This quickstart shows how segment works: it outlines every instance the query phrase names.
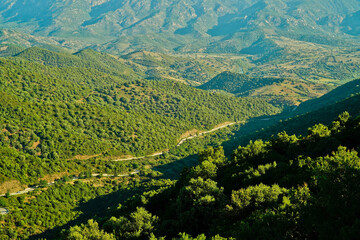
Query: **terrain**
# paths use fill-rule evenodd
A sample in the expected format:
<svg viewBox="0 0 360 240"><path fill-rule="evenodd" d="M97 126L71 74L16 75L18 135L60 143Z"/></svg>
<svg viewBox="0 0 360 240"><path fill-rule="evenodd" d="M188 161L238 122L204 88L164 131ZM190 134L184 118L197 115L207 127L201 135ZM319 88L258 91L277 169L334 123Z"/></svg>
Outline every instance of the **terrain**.
<svg viewBox="0 0 360 240"><path fill-rule="evenodd" d="M2 199L2 205L7 207L12 212L4 217L3 236L23 236L36 235L32 239L43 238L56 239L62 229L69 229L63 234L63 239L77 239L88 236L97 236L101 239L155 239L154 235L159 236L176 237L179 232L187 231L176 239L192 239L188 234L195 236L202 233L212 237L219 234L223 237L266 239L272 239L274 234L280 238L287 234L295 234L301 238L311 236L316 239L345 239L356 234L356 217L344 213L345 209L352 208L345 203L357 200L357 184L351 185L356 182L359 162L357 152L345 149L358 149L358 118L351 118L348 112L340 114L333 122L330 118L345 109L349 110L356 115L360 114L358 93L355 88L351 97L339 98L339 102L291 119L294 124L280 123L290 131L295 131L308 132L304 137L280 133L266 141L258 140L237 148L230 159L226 158L221 147L209 148L201 152L198 158L198 165L183 171L179 180L175 182L167 179L162 173L162 169L171 168L171 163L165 168L161 166L154 168L161 172L144 168L139 175L131 178L92 178L81 180L74 184L65 178L47 189L32 193L28 200L20 196ZM347 221L347 225L335 223L329 218L323 219L323 210L341 220ZM304 118L314 121L330 122L329 126L318 124L308 129L310 122L305 122ZM332 188L331 196L338 196L340 192L345 191L351 186L351 194L338 198L329 197L329 189ZM338 231L328 231L334 223L342 229L340 237ZM90 199L79 205L74 205L73 200L85 198ZM42 206L47 203L58 203L50 207L51 214ZM314 214L314 209L323 209L316 213L316 218L308 218L308 214ZM333 212L332 203L344 210ZM16 232L10 229L13 223L18 226ZM271 228L262 228L264 223L271 224ZM96 211L84 210L96 205ZM191 146L197 140L193 139L186 143ZM234 228L238 225L246 224L246 228ZM321 201L328 195L326 205ZM63 226L56 228L40 233L55 226ZM59 194L69 197L59 199ZM276 132L278 124L271 128ZM36 215L29 215L31 211L36 211ZM73 227L77 222L83 224ZM94 190L99 186L102 190ZM94 217L97 222L89 219ZM205 238L199 235L198 239ZM225 221L231 219L232 223ZM126 201L129 196L134 196ZM164 209L164 205L170 206Z"/></svg>
<svg viewBox="0 0 360 240"><path fill-rule="evenodd" d="M147 155L176 146L183 133L194 129L205 130L225 122L235 122L258 116L279 113L279 109L262 100L253 98L239 98L222 94L216 94L196 89L175 81L167 80L158 81L141 79L139 74L113 57L90 50L85 50L74 54L54 52L39 48L29 48L19 53L14 57L1 59L0 69L2 78L0 84L1 98L2 146L20 150L35 157L46 159L83 159L100 156L117 159L130 155L135 156Z"/></svg>
<svg viewBox="0 0 360 240"><path fill-rule="evenodd" d="M237 72L244 73L258 77L276 77L339 84L339 81L347 81L360 77L359 60L359 31L355 23L360 11L360 3L355 0L338 0L304 1L286 0L268 1L262 0L240 1L226 0L196 1L184 0L175 2L169 1L161 1L125 0L117 3L111 0L98 1L82 0L75 2L66 2L54 0L47 1L1 0L0 5L0 44L15 44L25 47L38 46L46 49L50 45L78 50L88 47L101 52L106 52L116 55L122 55L144 50L152 52L181 55L189 55L193 58L205 56L213 62L218 57L231 61ZM202 83L207 74L204 70L201 74L195 75L193 81ZM158 71L149 73L156 76ZM240 58L242 64L236 64Z"/></svg>
<svg viewBox="0 0 360 240"><path fill-rule="evenodd" d="M273 78L253 77L243 74L228 72L223 72L199 87L200 89L211 90L219 90L231 93L237 96L244 96L259 97L266 100L274 105L285 106L295 106L310 99L319 97L328 92L333 86L321 83L313 83L306 81L299 80L295 81L290 79L282 78Z"/></svg>
<svg viewBox="0 0 360 240"><path fill-rule="evenodd" d="M183 167L193 166L199 158L196 154L210 146L218 147L222 145L228 157L240 143L247 143L258 138L269 139L275 134L284 130L290 133L306 134L308 128L317 123L331 124L331 120L346 110L354 117L360 114L358 80L352 81L331 91L320 98L302 103L296 109L283 110L255 97L246 97L254 90L288 81L283 79L253 79L243 74L223 73L203 85L216 88L220 82L221 91L214 92L193 88L181 82L164 78L147 79L135 68L131 68L130 59L124 60L107 54L86 50L74 53L53 51L32 47L1 60L1 109L3 126L1 136L1 187L7 189L4 197L0 198L3 214L2 237L20 237L32 239L42 238L56 239L62 229L71 229L61 238L76 239L72 234L99 234L101 240L115 232L118 238L147 238L152 233L161 236L175 237L181 230L193 235L203 233L228 237L238 234L251 234L244 231L233 233L229 230L209 231L210 222L193 229L179 223L181 228L168 228L164 217L169 213L159 213L155 206L151 208L153 212L149 212L147 207L153 200L139 196L163 196L155 200L155 205L172 198L160 194L179 188L179 184L198 184L214 184L208 178L212 179L228 167L232 169L232 160L226 160L220 150L207 150L212 163L203 162L188 174L200 174L197 178L184 175L175 183ZM126 227L137 217L151 220L150 229L134 233ZM312 131L322 137L331 134L339 135L345 120L341 120L339 125L332 123L331 131L320 125ZM125 216L135 209L130 206L138 206L131 218L122 218L123 230L114 230L114 216ZM10 194L35 184L34 190L26 194L14 195ZM91 221L80 227L73 227L77 224L85 223L92 218L97 219L101 224ZM56 203L49 213L44 206L49 203ZM121 203L130 205L122 210L117 205ZM225 75L229 81L216 81ZM219 206L211 204L213 198L209 194L209 206ZM100 206L91 211L86 209L94 205ZM296 141L311 141L300 137ZM168 221L188 221L180 218ZM332 147L342 145L335 141ZM229 182L221 177L217 181ZM271 169L276 167L271 159ZM203 216L196 212L197 217ZM12 230L16 224L16 231Z"/></svg>
<svg viewBox="0 0 360 240"><path fill-rule="evenodd" d="M112 240L149 240L304 239L355 239L359 236L360 166L360 27L360 2L356 0L182 0L178 1L162 0L79 0L75 1L43 0L0 0L0 239Z"/></svg>

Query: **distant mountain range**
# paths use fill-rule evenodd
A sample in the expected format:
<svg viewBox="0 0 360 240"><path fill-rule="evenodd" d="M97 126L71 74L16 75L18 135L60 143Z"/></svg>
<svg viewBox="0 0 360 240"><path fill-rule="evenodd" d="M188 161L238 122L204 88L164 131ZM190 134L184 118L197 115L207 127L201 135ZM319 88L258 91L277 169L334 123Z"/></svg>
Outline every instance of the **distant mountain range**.
<svg viewBox="0 0 360 240"><path fill-rule="evenodd" d="M156 0L84 0L70 1L48 0L0 0L0 27L17 30L31 35L47 37L56 37L60 39L85 40L99 49L111 49L118 52L127 52L138 49L144 49L156 51L185 52L212 52L251 53L253 44L261 45L264 40L267 45L269 37L283 37L321 44L338 45L353 45L352 40L358 39L360 32L359 22L360 14L360 2L356 0L241 0L182 0L178 1L164 0L160 1Z"/></svg>

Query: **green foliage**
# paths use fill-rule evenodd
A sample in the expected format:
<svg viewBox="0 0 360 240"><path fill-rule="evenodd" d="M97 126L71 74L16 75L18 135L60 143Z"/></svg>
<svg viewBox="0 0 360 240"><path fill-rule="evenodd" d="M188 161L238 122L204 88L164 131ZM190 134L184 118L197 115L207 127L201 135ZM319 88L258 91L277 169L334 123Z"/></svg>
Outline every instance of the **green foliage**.
<svg viewBox="0 0 360 240"><path fill-rule="evenodd" d="M202 233L212 236L218 235L230 238L241 239L344 239L357 235L360 210L356 203L360 197L358 183L360 168L360 159L357 151L347 149L358 148L360 141L356 139L360 136L359 119L352 119L346 112L338 116L336 128L319 125L312 127L308 136L300 137L282 132L267 142L258 140L236 150L230 161L225 161L221 148L207 148L199 157L198 166L185 170L176 185L156 194L142 202L152 214L159 217L150 239L156 239L156 236L165 236L176 239L177 232L189 233L180 235L180 239L193 239L187 234L199 235L198 239L208 239Z"/></svg>
<svg viewBox="0 0 360 240"><path fill-rule="evenodd" d="M252 78L247 75L229 72L223 72L215 77L211 80L200 86L199 88L209 90L222 90L240 96L248 96L252 90L276 83L280 83L284 81L284 79L268 78Z"/></svg>
<svg viewBox="0 0 360 240"><path fill-rule="evenodd" d="M309 128L308 132L308 136L312 138L319 138L326 137L330 136L331 132L328 128L328 127L322 124L317 124L319 125L316 125L311 128Z"/></svg>
<svg viewBox="0 0 360 240"><path fill-rule="evenodd" d="M99 229L98 223L93 220L89 220L87 224L85 225L77 226L70 228L69 233L66 239L71 240L115 240L116 238L111 234L106 233L103 231Z"/></svg>
<svg viewBox="0 0 360 240"><path fill-rule="evenodd" d="M137 207L135 212L131 213L128 219L124 217L117 218L113 217L111 218L105 223L104 228L114 230L117 237L122 238L139 239L143 239L150 236L154 229L154 225L158 221L158 217L154 216L145 209L141 207Z"/></svg>
<svg viewBox="0 0 360 240"><path fill-rule="evenodd" d="M236 191L233 191L231 195L231 202L236 210L240 211L244 209L254 207L256 208L260 206L264 207L268 204L271 205L271 203L278 201L279 195L285 192L285 189L281 189L278 185L268 186L260 184L255 186L251 186L245 189L241 189Z"/></svg>
<svg viewBox="0 0 360 240"><path fill-rule="evenodd" d="M277 109L258 99L241 99L197 90L179 83L168 81L157 82L142 80L125 80L121 74L117 74L114 69L122 69L115 64L120 64L116 59L88 50L74 55L33 48L25 51L13 59L2 59L0 86L2 94L0 122L4 128L0 134L2 145L24 151L30 154L52 159L72 158L77 155L90 156L104 153L117 156L132 154L145 155L174 146L182 133L193 128L206 129L225 121L237 121L263 114L277 113ZM44 61L45 65L21 60L25 57L33 61ZM70 67L74 62L80 61L77 67Z"/></svg>

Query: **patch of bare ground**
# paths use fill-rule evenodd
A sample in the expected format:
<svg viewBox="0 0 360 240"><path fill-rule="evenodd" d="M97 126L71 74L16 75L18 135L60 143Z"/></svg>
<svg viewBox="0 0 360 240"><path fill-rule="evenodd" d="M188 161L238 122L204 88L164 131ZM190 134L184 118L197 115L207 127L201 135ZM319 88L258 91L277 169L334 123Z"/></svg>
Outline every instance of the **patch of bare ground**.
<svg viewBox="0 0 360 240"><path fill-rule="evenodd" d="M235 122L233 122L227 121L229 122L224 122L219 124L215 126L214 125L214 129L224 127L222 126L227 126L232 124Z"/></svg>
<svg viewBox="0 0 360 240"><path fill-rule="evenodd" d="M39 146L41 142L39 141L36 142L35 141L30 149L35 149Z"/></svg>
<svg viewBox="0 0 360 240"><path fill-rule="evenodd" d="M195 129L193 129L188 131L187 131L180 136L180 140L188 137L193 136L199 133L199 130Z"/></svg>
<svg viewBox="0 0 360 240"><path fill-rule="evenodd" d="M70 159L67 160L86 160L101 156L103 153L98 153L100 154L88 155L77 155L74 157Z"/></svg>
<svg viewBox="0 0 360 240"><path fill-rule="evenodd" d="M122 155L118 156L110 156L102 158L103 160L107 160L122 159L131 159L136 158L135 156L131 155Z"/></svg>
<svg viewBox="0 0 360 240"><path fill-rule="evenodd" d="M0 184L0 194L6 194L6 192L16 192L24 189L27 187L19 182L21 181L15 180L8 180L10 181L6 181Z"/></svg>

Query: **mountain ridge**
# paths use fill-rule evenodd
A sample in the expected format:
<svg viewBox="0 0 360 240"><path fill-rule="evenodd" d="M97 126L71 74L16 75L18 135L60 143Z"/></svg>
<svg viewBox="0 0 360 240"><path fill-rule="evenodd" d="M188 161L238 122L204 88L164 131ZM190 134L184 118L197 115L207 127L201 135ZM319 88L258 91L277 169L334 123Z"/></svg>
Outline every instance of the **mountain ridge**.
<svg viewBox="0 0 360 240"><path fill-rule="evenodd" d="M41 36L80 39L84 37L89 41L94 40L98 43L110 42L122 37L141 36L153 36L157 40L170 41L166 49L172 51L178 47L182 49L188 44L192 50L198 44L205 47L205 51L211 51L209 47L212 43L226 43L226 39L232 39L245 48L256 42L264 35L273 34L281 36L292 35L296 40L310 33L328 38L341 37L350 39L359 35L357 28L353 23L353 19L357 19L360 11L360 3L355 0L323 0L315 2L310 0L299 2L292 0L281 0L275 1L257 0L241 1L227 0L195 1L185 0L174 2L167 0L160 2L156 1L130 0L119 2L108 0L97 1L81 0L74 2L63 2L58 0L30 2L23 0L15 0L9 1L1 0L0 5L0 27L9 28L17 28L24 32ZM259 32L252 37L246 40L246 33ZM128 43L134 44L136 40L128 39ZM182 39L183 43L176 42L175 38Z"/></svg>

